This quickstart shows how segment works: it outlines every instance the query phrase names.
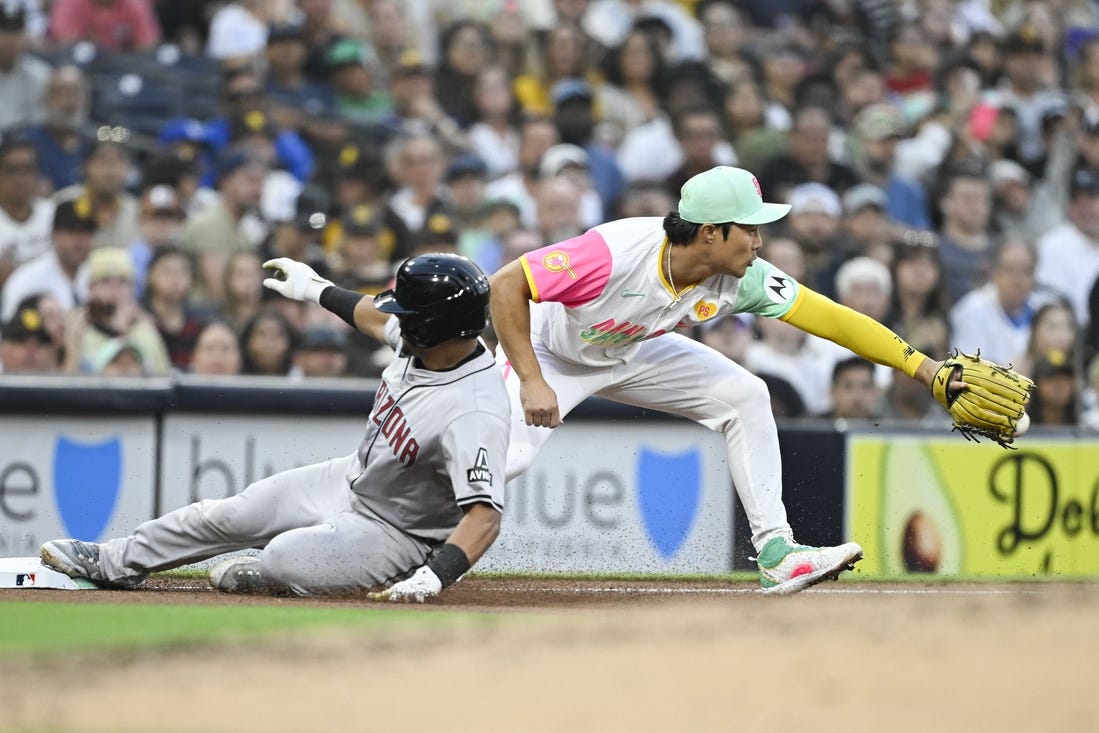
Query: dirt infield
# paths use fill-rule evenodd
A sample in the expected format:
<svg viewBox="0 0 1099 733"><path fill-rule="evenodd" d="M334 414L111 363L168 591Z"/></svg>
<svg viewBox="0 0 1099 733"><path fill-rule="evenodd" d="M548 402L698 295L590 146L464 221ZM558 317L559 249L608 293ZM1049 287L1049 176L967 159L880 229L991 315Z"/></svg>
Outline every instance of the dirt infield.
<svg viewBox="0 0 1099 733"><path fill-rule="evenodd" d="M374 633L327 630L258 642L136 654L104 654L34 663L0 659L0 730L109 731L570 731L1099 731L1099 697L1095 693L1096 660L1099 656L1099 584L929 585L829 584L789 598L762 597L751 585L707 582L516 580L469 578L423 609L430 614L484 609L506 613L439 626ZM17 591L2 597L71 602L368 604L357 598L327 600L232 597L207 591L200 580L157 579L155 589L139 592Z"/></svg>

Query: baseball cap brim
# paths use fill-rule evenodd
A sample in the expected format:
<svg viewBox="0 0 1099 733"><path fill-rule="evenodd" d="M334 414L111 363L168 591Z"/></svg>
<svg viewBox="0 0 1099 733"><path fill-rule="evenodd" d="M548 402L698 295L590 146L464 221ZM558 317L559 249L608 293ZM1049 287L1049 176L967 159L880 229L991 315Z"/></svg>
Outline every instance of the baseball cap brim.
<svg viewBox="0 0 1099 733"><path fill-rule="evenodd" d="M786 216L792 208L789 204L764 203L756 211L745 217L735 219L734 223L745 225L760 225L770 223L778 220Z"/></svg>

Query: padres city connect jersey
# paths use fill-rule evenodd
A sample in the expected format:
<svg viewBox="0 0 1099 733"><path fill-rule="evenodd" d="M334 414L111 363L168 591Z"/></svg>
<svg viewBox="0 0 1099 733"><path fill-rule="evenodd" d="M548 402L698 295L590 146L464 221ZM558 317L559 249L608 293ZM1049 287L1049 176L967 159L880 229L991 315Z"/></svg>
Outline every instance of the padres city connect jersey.
<svg viewBox="0 0 1099 733"><path fill-rule="evenodd" d="M417 366L413 357L397 357L385 370L368 421L368 429L358 452L363 471L352 483L352 489L369 509L405 533L426 541L445 541L462 517L462 508L482 501L503 512L505 473L511 407L500 372L495 366L493 355L482 347L478 353L450 370L434 371ZM397 319L392 317L386 327L387 341L395 348L400 347Z"/></svg>
<svg viewBox="0 0 1099 733"><path fill-rule="evenodd" d="M626 363L643 340L732 313L748 312L775 318L785 316L796 304L801 289L795 280L763 259L756 259L743 279L728 275L717 275L679 293L678 299L662 273L668 246L660 217L639 217L614 221L594 227L578 237L521 255L521 260L535 303L531 306L532 332L558 356L579 364L598 367Z"/></svg>

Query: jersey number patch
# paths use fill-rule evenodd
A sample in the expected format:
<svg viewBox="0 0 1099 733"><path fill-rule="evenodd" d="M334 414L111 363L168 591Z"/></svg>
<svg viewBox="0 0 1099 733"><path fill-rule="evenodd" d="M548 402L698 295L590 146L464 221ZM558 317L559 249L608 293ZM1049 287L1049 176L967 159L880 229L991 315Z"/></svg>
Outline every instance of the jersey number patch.
<svg viewBox="0 0 1099 733"><path fill-rule="evenodd" d="M492 475L488 463L487 450L481 446L478 451L474 467L467 469L467 483L474 483L480 482L492 485Z"/></svg>

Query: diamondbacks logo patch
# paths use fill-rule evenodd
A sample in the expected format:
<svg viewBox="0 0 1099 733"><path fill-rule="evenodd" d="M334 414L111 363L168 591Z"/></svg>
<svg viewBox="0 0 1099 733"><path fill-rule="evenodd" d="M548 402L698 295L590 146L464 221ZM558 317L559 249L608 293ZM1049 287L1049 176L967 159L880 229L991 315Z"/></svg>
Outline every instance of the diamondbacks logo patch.
<svg viewBox="0 0 1099 733"><path fill-rule="evenodd" d="M467 469L467 483L481 483L492 484L492 475L488 463L487 450L481 446L478 451L475 462L475 465L471 468Z"/></svg>

